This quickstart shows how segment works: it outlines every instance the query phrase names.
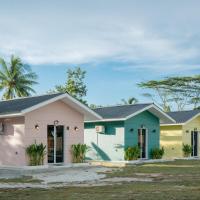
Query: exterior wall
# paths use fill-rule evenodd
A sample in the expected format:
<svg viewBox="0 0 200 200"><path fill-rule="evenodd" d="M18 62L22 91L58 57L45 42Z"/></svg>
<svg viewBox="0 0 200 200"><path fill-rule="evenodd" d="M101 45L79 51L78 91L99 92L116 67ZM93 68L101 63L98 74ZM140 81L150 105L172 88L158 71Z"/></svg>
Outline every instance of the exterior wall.
<svg viewBox="0 0 200 200"><path fill-rule="evenodd" d="M139 145L138 144L138 129L142 127L140 126L144 126L147 130L148 146L148 158L150 158L150 153L152 148L159 147L160 131L160 127L159 118L158 118L149 112L147 111L145 111L125 121L125 148L131 146ZM134 129L134 131L130 133L130 129ZM155 133L154 131L155 129Z"/></svg>
<svg viewBox="0 0 200 200"><path fill-rule="evenodd" d="M88 159L101 160L113 160L117 161L124 160L124 148L131 146L138 145L138 130L143 124L148 131L148 156L150 159L150 152L152 148L159 147L159 142L160 130L159 119L148 111L142 113L123 122L122 121L118 122L103 122L85 123L84 141L87 145L91 147L91 150L87 154ZM105 125L105 134L97 134L95 130L96 125ZM130 132L133 127L134 131Z"/></svg>
<svg viewBox="0 0 200 200"><path fill-rule="evenodd" d="M191 145L191 131L194 131L196 129L198 132L198 157L200 154L200 137L199 139L200 135L200 116L197 117L183 126L183 144L187 144Z"/></svg>
<svg viewBox="0 0 200 200"><path fill-rule="evenodd" d="M84 139L84 117L83 115L67 105L61 101L58 101L38 109L26 114L25 117L25 136L24 141L25 147L35 142L40 143L42 142L45 145L47 145L47 125L53 125L55 120L56 120L60 121L58 125L63 125L64 127L64 163L70 163L71 161L71 155L70 151L71 147L72 144L83 143ZM39 130L35 130L35 126L37 123L39 126ZM44 164L47 164L47 156L46 154ZM78 129L76 132L74 129L75 125L76 127L77 125ZM66 130L67 126L69 126L70 130ZM26 162L27 164L27 160L26 158Z"/></svg>
<svg viewBox="0 0 200 200"><path fill-rule="evenodd" d="M115 160L117 161L124 160L124 122L101 122L97 123L85 123L84 138L84 143L87 144L90 148L86 156L88 160ZM95 128L96 125L101 125L105 126L105 134L97 134Z"/></svg>
<svg viewBox="0 0 200 200"><path fill-rule="evenodd" d="M161 126L160 146L164 147L165 152L164 157L166 159L181 158L183 155L182 151L182 147L183 141L182 143L183 137L183 133L182 126L176 125L172 125L174 126Z"/></svg>
<svg viewBox="0 0 200 200"><path fill-rule="evenodd" d="M15 166L24 165L25 163L24 143L24 117L21 117L19 118L1 119L0 122L3 122L4 126L4 134L2 135L0 135L0 165L17 165Z"/></svg>

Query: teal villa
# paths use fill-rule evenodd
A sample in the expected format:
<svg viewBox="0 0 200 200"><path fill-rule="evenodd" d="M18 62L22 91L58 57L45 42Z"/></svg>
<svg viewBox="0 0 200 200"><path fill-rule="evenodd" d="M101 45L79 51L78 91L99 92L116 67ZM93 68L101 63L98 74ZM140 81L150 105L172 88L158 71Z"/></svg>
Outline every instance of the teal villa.
<svg viewBox="0 0 200 200"><path fill-rule="evenodd" d="M89 121L85 121L84 134L84 143L88 145L90 148L86 156L88 160L97 160L124 161L124 151L126 147L138 145L140 148L140 159L150 159L150 153L152 148L160 147L160 123L170 124L175 122L174 119L165 113L158 107L154 104L135 104L133 105L127 105L119 106L105 107L94 109L95 112L102 117L102 119Z"/></svg>

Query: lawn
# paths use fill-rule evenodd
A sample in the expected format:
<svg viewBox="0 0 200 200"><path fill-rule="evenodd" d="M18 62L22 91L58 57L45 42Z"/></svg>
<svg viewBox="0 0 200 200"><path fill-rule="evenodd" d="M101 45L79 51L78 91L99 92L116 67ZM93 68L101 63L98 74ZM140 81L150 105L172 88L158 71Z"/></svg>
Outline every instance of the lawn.
<svg viewBox="0 0 200 200"><path fill-rule="evenodd" d="M187 161L179 160L179 161L164 163L149 164L134 166L129 166L107 174L107 177L111 178L115 177L144 178L151 178L153 182L130 182L132 183L123 182L119 184L115 184L103 186L72 187L68 187L51 189L8 189L0 190L0 200L35 200L33 199L42 200L64 200L62 199L71 200L86 199L91 200L96 199L94 200L102 199L106 200L115 199L134 199L145 200L150 199L154 200L167 199L189 199L191 200L196 199L200 200L200 161L195 160L191 160Z"/></svg>

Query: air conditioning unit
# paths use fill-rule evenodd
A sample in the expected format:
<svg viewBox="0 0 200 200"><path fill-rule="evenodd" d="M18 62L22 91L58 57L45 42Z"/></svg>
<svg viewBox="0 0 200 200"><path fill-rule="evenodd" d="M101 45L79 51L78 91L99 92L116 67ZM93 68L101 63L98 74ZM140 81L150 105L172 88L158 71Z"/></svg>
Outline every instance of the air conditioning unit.
<svg viewBox="0 0 200 200"><path fill-rule="evenodd" d="M0 135L3 135L4 133L4 126L3 122L0 122Z"/></svg>
<svg viewBox="0 0 200 200"><path fill-rule="evenodd" d="M103 133L104 135L105 131L105 127L103 126L95 126L96 132L97 133Z"/></svg>

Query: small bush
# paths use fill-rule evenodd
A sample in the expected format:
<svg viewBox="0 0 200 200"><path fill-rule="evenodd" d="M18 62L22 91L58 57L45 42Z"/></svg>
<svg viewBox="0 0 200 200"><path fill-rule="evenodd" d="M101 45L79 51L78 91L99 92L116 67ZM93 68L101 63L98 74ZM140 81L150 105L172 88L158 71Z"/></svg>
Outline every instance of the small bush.
<svg viewBox="0 0 200 200"><path fill-rule="evenodd" d="M89 148L86 144L82 144L78 143L80 144L73 144L71 147L72 157L73 163L83 163L85 160L85 156L87 152L89 149Z"/></svg>
<svg viewBox="0 0 200 200"><path fill-rule="evenodd" d="M183 144L183 148L182 149L184 157L190 157L192 152L192 146L188 144Z"/></svg>
<svg viewBox="0 0 200 200"><path fill-rule="evenodd" d="M46 153L45 148L46 150L46 146L41 143L42 144L36 144L36 141L35 143L30 145L27 147L26 148L26 152L29 158L29 165L33 166L42 165L43 165L44 159L44 157Z"/></svg>
<svg viewBox="0 0 200 200"><path fill-rule="evenodd" d="M150 155L151 153L151 158L154 159L161 159L163 157L164 153L164 149L163 146L160 150L160 148L154 148L152 149Z"/></svg>
<svg viewBox="0 0 200 200"><path fill-rule="evenodd" d="M124 159L129 161L132 160L137 160L139 158L140 154L140 150L138 146L133 146L135 147L127 147L125 150L125 154Z"/></svg>

